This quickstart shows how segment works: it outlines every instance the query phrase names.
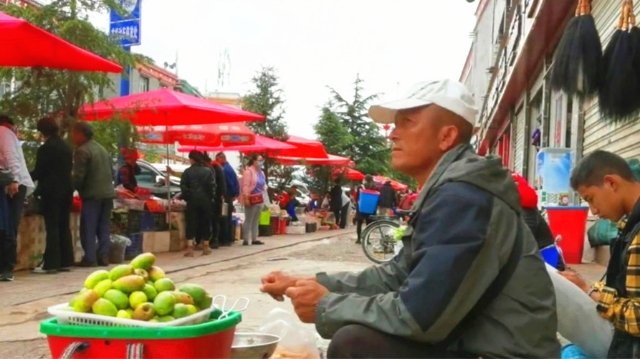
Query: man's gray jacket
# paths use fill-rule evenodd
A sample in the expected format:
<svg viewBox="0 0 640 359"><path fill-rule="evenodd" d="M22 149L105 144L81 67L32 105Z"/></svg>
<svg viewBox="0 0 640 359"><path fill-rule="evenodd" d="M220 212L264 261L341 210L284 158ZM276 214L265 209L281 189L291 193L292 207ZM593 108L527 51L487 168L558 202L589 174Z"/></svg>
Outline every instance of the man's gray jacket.
<svg viewBox="0 0 640 359"><path fill-rule="evenodd" d="M419 216L407 230L402 251L393 261L366 269L359 273L317 274L317 281L332 291L319 302L316 314L316 329L325 338L330 338L341 327L351 324L360 324L389 334L424 343L437 344L445 339L478 301L506 263L519 234L522 239L522 255L511 278L499 295L451 346L451 350L458 350L487 357L520 358L559 358L560 348L556 336L557 324L554 288L533 236L520 216L519 194L510 173L503 167L499 158L483 158L475 154L470 147L461 145L447 153L440 161L413 205Z"/></svg>

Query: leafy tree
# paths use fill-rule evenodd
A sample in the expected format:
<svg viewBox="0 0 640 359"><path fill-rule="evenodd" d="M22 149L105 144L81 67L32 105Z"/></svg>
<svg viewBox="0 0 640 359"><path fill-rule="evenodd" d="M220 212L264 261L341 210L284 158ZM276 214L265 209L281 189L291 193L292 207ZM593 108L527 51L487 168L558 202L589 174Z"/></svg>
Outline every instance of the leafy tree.
<svg viewBox="0 0 640 359"><path fill-rule="evenodd" d="M314 126L314 130L317 138L324 146L328 153L339 155L344 155L349 149L354 140L354 136L347 129L338 115L332 111L333 104L330 100L326 105L322 107L320 117L318 121ZM314 192L322 194L328 191L331 185L332 175L334 169L328 166L310 166L308 169L310 176L304 178L305 182L309 185Z"/></svg>
<svg viewBox="0 0 640 359"><path fill-rule="evenodd" d="M276 71L273 67L263 67L251 80L254 87L248 94L244 96L242 108L247 111L265 116L265 121L253 121L246 124L257 134L285 142L288 138L287 126L284 120L284 102L283 91L280 86L278 77ZM268 178L273 178L279 181L278 187L284 187L287 183L291 181L291 176L294 170L291 166L282 166L274 160L268 157L266 153L262 154L265 161L265 173Z"/></svg>
<svg viewBox="0 0 640 359"><path fill-rule="evenodd" d="M100 99L105 90L114 87L113 78L106 73L65 71L42 68L0 68L0 83L10 83L14 80L16 85L14 91L4 94L0 101L0 112L6 112L16 118L26 141L34 138L36 120L46 115L58 116L61 121L61 128L63 137L77 119L78 109L83 105ZM88 20L88 14L92 12L105 12L112 8L121 11L118 0L54 0L48 4L38 7L10 5L0 6L1 11L16 17L24 19L78 46L123 65L132 65L143 59L123 50L115 39L95 28ZM95 125L97 134L96 139L101 142L113 153L117 153L116 140L124 130L125 138L132 138L135 132L129 124L122 121L118 122L106 121Z"/></svg>
<svg viewBox="0 0 640 359"><path fill-rule="evenodd" d="M356 169L366 174L386 174L389 170L389 150L386 146L386 140L377 125L370 120L368 116L368 109L370 102L378 98L377 94L367 96L363 96L364 90L362 86L363 81L358 75L355 80L352 100L348 100L331 87L329 88L334 101L333 112L339 116L344 126L352 136L351 143L343 154L356 162Z"/></svg>

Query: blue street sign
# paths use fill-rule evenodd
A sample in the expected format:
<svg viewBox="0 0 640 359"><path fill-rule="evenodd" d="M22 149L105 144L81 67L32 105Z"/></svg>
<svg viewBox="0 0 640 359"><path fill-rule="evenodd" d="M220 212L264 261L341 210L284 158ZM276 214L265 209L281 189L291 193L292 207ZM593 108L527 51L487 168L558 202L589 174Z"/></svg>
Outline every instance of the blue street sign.
<svg viewBox="0 0 640 359"><path fill-rule="evenodd" d="M116 37L120 40L120 44L124 47L139 45L141 44L141 31L140 20L126 20L115 23L110 23L110 35Z"/></svg>
<svg viewBox="0 0 640 359"><path fill-rule="evenodd" d="M111 36L119 37L121 46L128 47L142 44L141 43L141 4L142 0L120 0L120 5L123 10L123 14L118 14L113 8L110 13L110 27L109 32Z"/></svg>
<svg viewBox="0 0 640 359"><path fill-rule="evenodd" d="M131 20L133 19L140 20L141 16L140 17L141 0L120 0L120 7L125 11L122 15L117 13L113 8L110 13L110 23L118 22L126 20Z"/></svg>

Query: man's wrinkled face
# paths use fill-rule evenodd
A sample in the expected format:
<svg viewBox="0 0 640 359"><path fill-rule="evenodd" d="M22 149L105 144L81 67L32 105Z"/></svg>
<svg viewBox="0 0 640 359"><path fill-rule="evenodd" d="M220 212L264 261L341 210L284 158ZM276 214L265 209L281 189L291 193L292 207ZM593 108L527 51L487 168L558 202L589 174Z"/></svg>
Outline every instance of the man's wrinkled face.
<svg viewBox="0 0 640 359"><path fill-rule="evenodd" d="M394 128L388 138L393 142L391 160L391 164L393 168L409 175L414 175L434 165L444 153L454 146L459 132L455 126L442 125L442 116L448 116L444 109L433 105L413 109L398 111L396 116Z"/></svg>
<svg viewBox="0 0 640 359"><path fill-rule="evenodd" d="M625 214L623 202L623 195L620 191L620 187L615 178L608 178L612 176L605 176L602 186L580 186L576 189L579 194L588 204L592 213L601 218L616 222L620 220Z"/></svg>

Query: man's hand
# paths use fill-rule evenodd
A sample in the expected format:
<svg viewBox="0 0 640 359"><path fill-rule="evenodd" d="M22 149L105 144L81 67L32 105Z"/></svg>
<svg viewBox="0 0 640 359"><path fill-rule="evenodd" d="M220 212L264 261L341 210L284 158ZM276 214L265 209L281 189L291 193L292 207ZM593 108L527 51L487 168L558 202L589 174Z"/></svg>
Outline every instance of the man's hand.
<svg viewBox="0 0 640 359"><path fill-rule="evenodd" d="M12 197L17 193L19 192L19 185L17 182L13 182L7 186L7 192L10 197Z"/></svg>
<svg viewBox="0 0 640 359"><path fill-rule="evenodd" d="M285 295L291 299L294 309L300 320L304 323L314 323L317 305L323 296L329 293L329 290L314 280L301 280L296 282L294 287L291 287L285 291Z"/></svg>
<svg viewBox="0 0 640 359"><path fill-rule="evenodd" d="M573 283L586 293L590 291L591 287L578 273L570 271L558 271L559 274Z"/></svg>
<svg viewBox="0 0 640 359"><path fill-rule="evenodd" d="M296 278L286 274L280 271L276 271L268 274L261 279L262 283L261 292L266 293L272 296L275 300L279 301L283 301L285 292L288 288L294 286L295 284L300 278Z"/></svg>

